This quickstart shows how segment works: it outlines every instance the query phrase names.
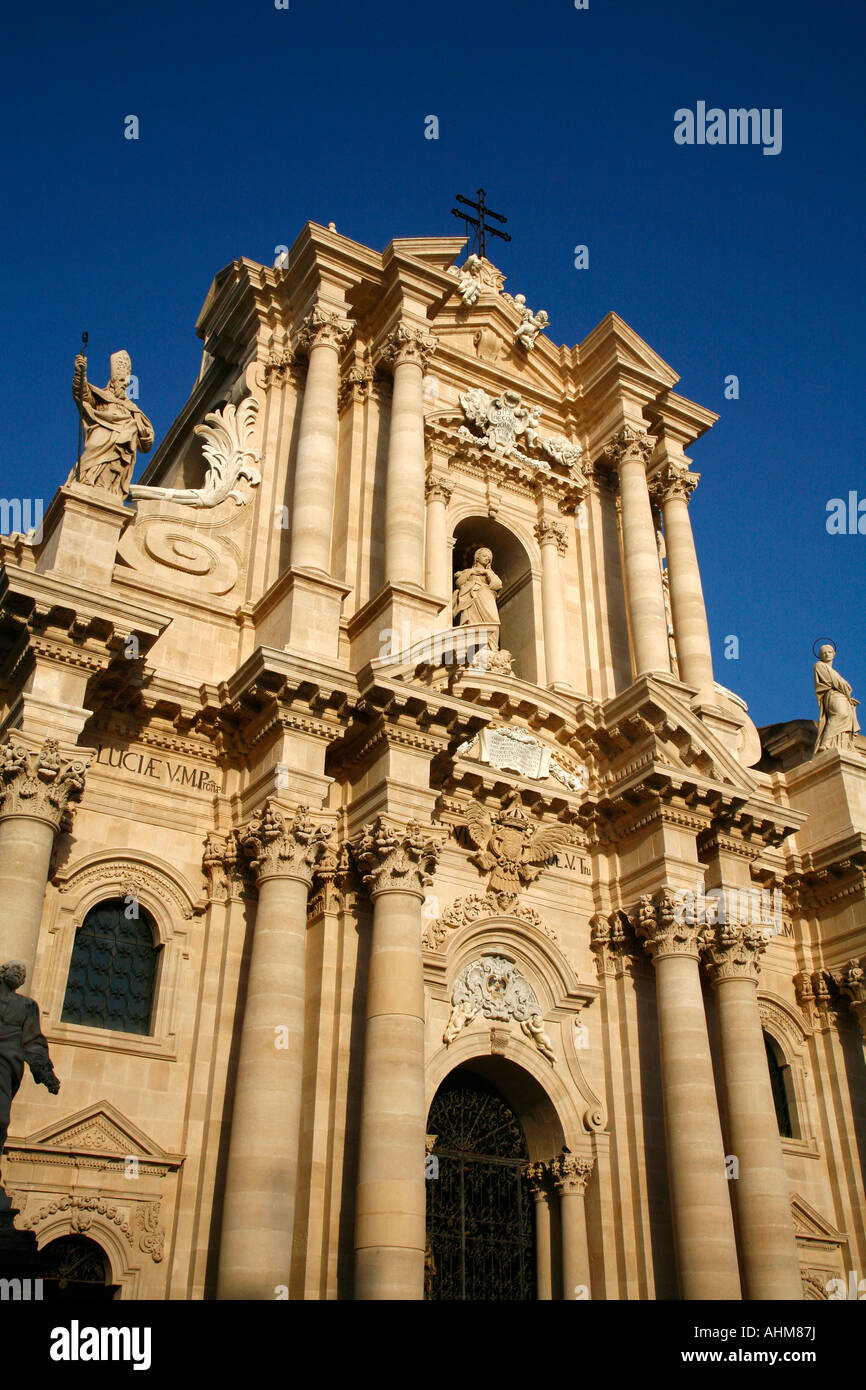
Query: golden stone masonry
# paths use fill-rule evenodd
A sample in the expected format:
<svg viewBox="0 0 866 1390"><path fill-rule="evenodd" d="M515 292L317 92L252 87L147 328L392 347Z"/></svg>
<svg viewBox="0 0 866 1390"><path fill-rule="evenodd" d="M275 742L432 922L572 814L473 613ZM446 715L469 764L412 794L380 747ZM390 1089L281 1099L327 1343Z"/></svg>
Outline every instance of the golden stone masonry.
<svg viewBox="0 0 866 1390"><path fill-rule="evenodd" d="M685 453L718 418L677 392L678 375L613 312L573 348L555 343L556 312L532 311L485 256L458 262L462 237L398 237L381 253L309 223L276 268L240 259L216 275L198 319L203 365L189 399L134 485L133 464L153 443L148 417L123 394L135 353L113 353L109 386L92 388L81 356L72 387L85 425L82 457L47 507L40 533L0 539L3 726L0 747L0 962L22 961L61 1090L53 1095L26 1075L13 1104L1 1174L18 1230L33 1233L57 1286L123 1299L820 1299L866 1265L862 1116L866 1110L866 743L831 644L816 653L816 717L756 729L742 700L716 681L689 505L698 479Z"/></svg>

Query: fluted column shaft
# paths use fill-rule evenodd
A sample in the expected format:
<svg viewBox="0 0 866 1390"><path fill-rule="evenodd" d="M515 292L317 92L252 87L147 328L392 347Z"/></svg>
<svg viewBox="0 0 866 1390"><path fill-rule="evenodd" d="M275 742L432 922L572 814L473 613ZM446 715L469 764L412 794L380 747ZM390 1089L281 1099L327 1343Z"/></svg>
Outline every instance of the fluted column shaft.
<svg viewBox="0 0 866 1390"><path fill-rule="evenodd" d="M803 1299L799 1259L792 1217L787 1176L776 1115L757 1000L759 961L767 943L762 929L728 924L713 928L707 944L708 964L717 999L723 1089L729 1151L737 1159L737 1175L731 1182L737 1219L744 1296L750 1300Z"/></svg>
<svg viewBox="0 0 866 1390"><path fill-rule="evenodd" d="M332 530L336 488L339 420L338 409L340 352L351 331L351 324L333 312L317 307L308 316L299 335L299 347L308 352L308 364L297 446L291 532L291 567L330 573Z"/></svg>
<svg viewBox="0 0 866 1390"><path fill-rule="evenodd" d="M665 606L655 529L645 469L651 450L647 435L627 426L605 450L606 457L616 463L619 474L622 522L622 538L627 604L633 644L635 677L653 671L670 673L670 660Z"/></svg>
<svg viewBox="0 0 866 1390"><path fill-rule="evenodd" d="M84 788L85 762L62 760L57 740L47 739L37 755L19 744L6 744L0 752L0 900L0 961L19 960L26 966L28 979L32 980L54 840L67 807L80 799Z"/></svg>
<svg viewBox="0 0 866 1390"><path fill-rule="evenodd" d="M421 1300L424 1296L424 1269L426 1202L424 1169L426 1122L424 1075L424 993L421 936L424 889L441 847L413 823L400 832L380 820L365 829L354 847L355 859L374 900L373 925L368 981L355 1224L355 1299L360 1300Z"/></svg>
<svg viewBox="0 0 866 1390"><path fill-rule="evenodd" d="M453 485L443 479L434 476L427 479L426 486L427 509L426 514L425 585L428 591L434 595L447 600L453 588L447 528L447 506L453 491Z"/></svg>
<svg viewBox="0 0 866 1390"><path fill-rule="evenodd" d="M559 1196L561 1220L563 1272L563 1296L566 1301L580 1296L578 1289L590 1290L590 1267L584 1203L585 1191L593 1169L593 1159L573 1154L563 1154L551 1161L551 1171Z"/></svg>
<svg viewBox="0 0 866 1390"><path fill-rule="evenodd" d="M542 571L542 610L546 674L548 687L566 683L568 676L568 659L565 614L560 557L567 553L567 531L563 524L553 520L542 520L536 527L536 536L540 544Z"/></svg>
<svg viewBox="0 0 866 1390"><path fill-rule="evenodd" d="M435 339L418 329L400 323L384 343L383 355L393 366L393 388L390 423L385 503L385 579L392 584L406 583L424 587L425 483L424 411L422 381L427 360L435 348Z"/></svg>
<svg viewBox="0 0 866 1390"><path fill-rule="evenodd" d="M667 466L659 479L658 490L662 506L672 614L680 676L685 683L696 687L707 697L712 698L714 687L713 663L703 590L689 513L688 498L697 482L696 475Z"/></svg>
<svg viewBox="0 0 866 1390"><path fill-rule="evenodd" d="M291 825L270 801L242 833L241 844L252 858L259 889L235 1086L221 1234L218 1297L222 1299L274 1299L276 1287L289 1285L292 1249L301 1111L305 993L306 909L313 868L325 850L330 828L312 824L302 806Z"/></svg>
<svg viewBox="0 0 866 1390"><path fill-rule="evenodd" d="M674 897L666 892L658 903L643 898L636 927L653 959L656 976L658 1029L669 1182L680 1292L684 1300L739 1299L741 1295L734 1226L725 1168L725 1157L699 971L699 927L678 921Z"/></svg>

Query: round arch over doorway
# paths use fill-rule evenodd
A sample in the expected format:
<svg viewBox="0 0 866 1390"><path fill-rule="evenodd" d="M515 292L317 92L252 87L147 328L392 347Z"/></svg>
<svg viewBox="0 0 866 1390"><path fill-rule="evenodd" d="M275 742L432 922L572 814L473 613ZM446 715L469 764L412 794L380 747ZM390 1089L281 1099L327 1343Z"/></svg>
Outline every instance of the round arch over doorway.
<svg viewBox="0 0 866 1390"><path fill-rule="evenodd" d="M499 1089L489 1079L468 1065L451 1071L436 1092L428 1116L428 1143L433 1144L427 1166L427 1244L425 1260L425 1298L435 1301L522 1301L536 1298L534 1210L523 1172L529 1156L528 1144L518 1116Z"/></svg>

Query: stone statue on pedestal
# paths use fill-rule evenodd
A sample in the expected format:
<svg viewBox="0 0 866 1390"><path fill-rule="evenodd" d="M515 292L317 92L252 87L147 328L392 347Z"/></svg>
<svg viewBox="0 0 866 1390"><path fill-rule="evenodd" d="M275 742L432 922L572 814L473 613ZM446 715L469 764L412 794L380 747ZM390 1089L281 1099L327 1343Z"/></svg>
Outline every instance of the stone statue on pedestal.
<svg viewBox="0 0 866 1390"><path fill-rule="evenodd" d="M457 572L455 576L456 587L452 601L452 610L456 626L477 626L486 628L489 649L494 652L498 649L500 621L496 598L496 594L502 587L502 581L492 569L493 555L488 547L480 547L475 550L472 567Z"/></svg>
<svg viewBox="0 0 866 1390"><path fill-rule="evenodd" d="M832 667L836 649L829 643L819 648L819 658L814 667L815 690L820 714L815 754L829 748L837 748L850 751L854 749L854 736L860 728L856 713L859 702L852 697L852 686Z"/></svg>
<svg viewBox="0 0 866 1390"><path fill-rule="evenodd" d="M35 1000L16 993L26 980L26 967L19 961L9 961L0 966L0 1154L5 1145L10 1120L11 1104L21 1084L25 1065L29 1066L34 1080L56 1095L61 1084L53 1069L46 1041L41 1031L39 1008ZM0 1202L8 1206L8 1199L0 1186Z"/></svg>
<svg viewBox="0 0 866 1390"><path fill-rule="evenodd" d="M138 450L146 454L154 443L154 432L151 423L135 403L126 394L131 374L131 359L126 351L117 351L110 356L111 373L108 385L103 389L92 386L86 379L86 358L80 354L75 359L73 394L82 420L85 443L79 462L70 479L125 497L128 492Z"/></svg>

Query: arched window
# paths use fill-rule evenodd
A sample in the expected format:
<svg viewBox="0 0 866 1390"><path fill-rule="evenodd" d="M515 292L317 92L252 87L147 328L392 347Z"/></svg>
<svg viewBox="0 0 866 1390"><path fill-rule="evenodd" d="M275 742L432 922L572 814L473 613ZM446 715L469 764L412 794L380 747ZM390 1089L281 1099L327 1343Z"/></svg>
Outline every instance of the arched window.
<svg viewBox="0 0 866 1390"><path fill-rule="evenodd" d="M116 1296L119 1286L112 1284L110 1263L104 1250L93 1240L82 1236L71 1235L58 1238L45 1246L41 1253L44 1261L44 1297L53 1299L67 1296L90 1301L113 1300Z"/></svg>
<svg viewBox="0 0 866 1390"><path fill-rule="evenodd" d="M158 950L155 924L150 914L138 904L134 904L138 916L127 916L132 908L123 898L100 902L90 909L75 937L61 1021L137 1034L150 1033Z"/></svg>
<svg viewBox="0 0 866 1390"><path fill-rule="evenodd" d="M786 1138L794 1137L791 1108L789 1100L789 1088L788 1069L775 1041L765 1031L764 1039L779 1134Z"/></svg>

